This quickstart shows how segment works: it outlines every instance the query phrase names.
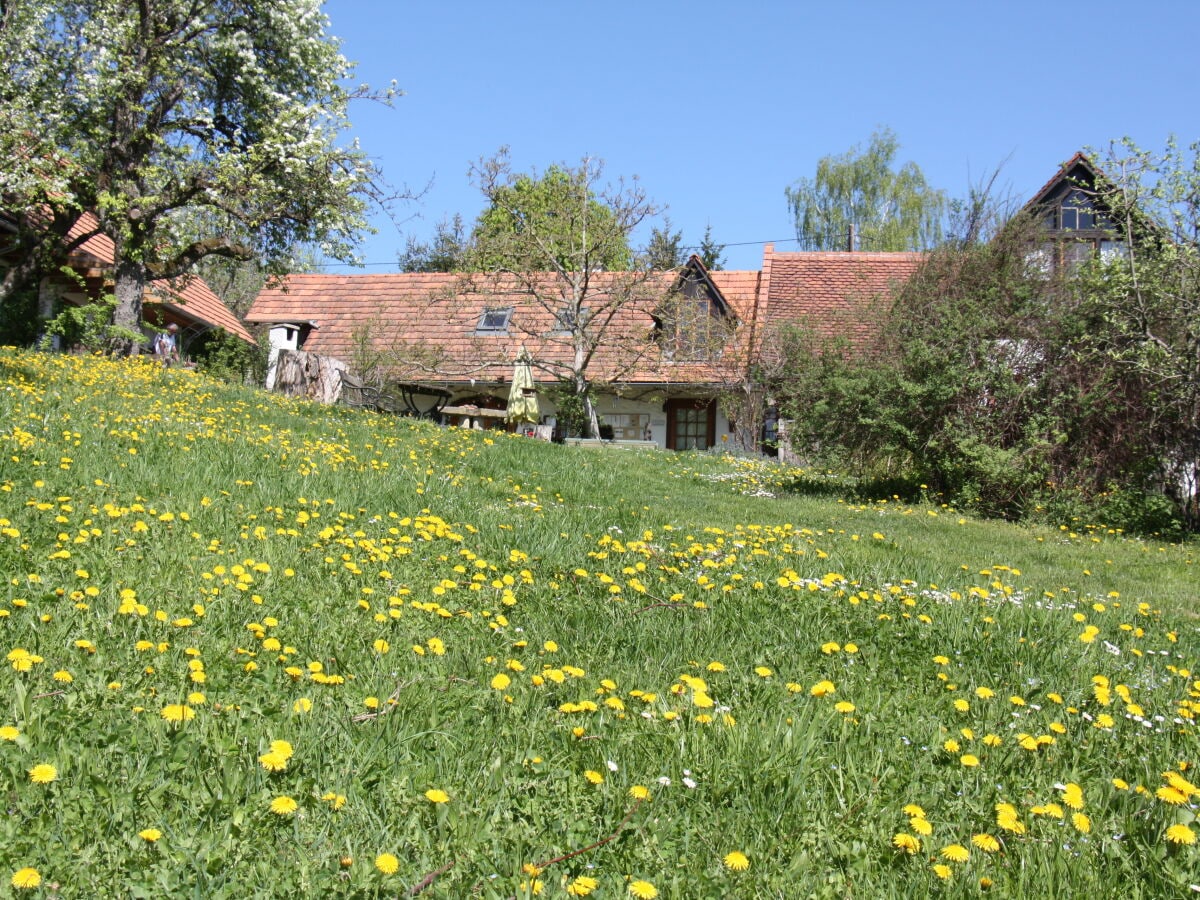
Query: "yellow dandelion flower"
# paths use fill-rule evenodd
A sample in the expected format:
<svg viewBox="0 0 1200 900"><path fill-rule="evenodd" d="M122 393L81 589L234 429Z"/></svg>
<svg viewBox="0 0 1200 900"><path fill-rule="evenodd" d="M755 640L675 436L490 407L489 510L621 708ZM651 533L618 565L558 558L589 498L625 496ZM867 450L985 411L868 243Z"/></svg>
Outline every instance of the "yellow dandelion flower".
<svg viewBox="0 0 1200 900"><path fill-rule="evenodd" d="M280 755L286 759L290 759L294 752L292 745L288 741L282 740L272 740L269 746L270 752Z"/></svg>
<svg viewBox="0 0 1200 900"><path fill-rule="evenodd" d="M341 809L346 803L346 796L333 792L326 792L321 798L323 801L328 802L335 811Z"/></svg>
<svg viewBox="0 0 1200 900"><path fill-rule="evenodd" d="M381 853L375 859L374 864L377 869L384 874L389 875L396 873L399 867L399 862L396 856L390 853Z"/></svg>
<svg viewBox="0 0 1200 900"><path fill-rule="evenodd" d="M41 883L41 877L39 873L35 868L30 867L26 867L19 870L13 874L11 881L13 887L19 889L30 889L37 888Z"/></svg>
<svg viewBox="0 0 1200 900"><path fill-rule="evenodd" d="M430 789L425 792L424 796L432 803L437 804L441 804L448 803L451 798L444 790L436 789Z"/></svg>
<svg viewBox="0 0 1200 900"><path fill-rule="evenodd" d="M971 842L975 847L986 853L992 853L998 851L1000 847L999 841L991 835L984 833L979 833L972 836Z"/></svg>
<svg viewBox="0 0 1200 900"><path fill-rule="evenodd" d="M723 858L724 865L730 870L738 872L748 870L750 863L748 857L743 853L739 851L732 851Z"/></svg>
<svg viewBox="0 0 1200 900"><path fill-rule="evenodd" d="M909 816L914 816L920 818L926 818L926 814L922 807L916 804L907 804L902 809L903 813Z"/></svg>
<svg viewBox="0 0 1200 900"><path fill-rule="evenodd" d="M1181 805L1187 802L1187 794L1174 787L1167 785L1157 789L1155 793L1158 798L1164 802L1173 805Z"/></svg>
<svg viewBox="0 0 1200 900"><path fill-rule="evenodd" d="M162 836L161 831L155 828L147 828L138 832L138 836L145 841L149 843L157 842Z"/></svg>
<svg viewBox="0 0 1200 900"><path fill-rule="evenodd" d="M594 785L599 785L604 781L604 777L600 772L593 770L586 770L584 773L584 778L590 783Z"/></svg>
<svg viewBox="0 0 1200 900"><path fill-rule="evenodd" d="M195 710L188 706L183 704L172 704L163 708L160 713L161 717L168 722L177 723L189 721L195 717Z"/></svg>
<svg viewBox="0 0 1200 900"><path fill-rule="evenodd" d="M953 844L945 846L941 849L940 853L942 857L952 862L959 863L963 863L967 862L970 856L969 850L965 847L959 844Z"/></svg>
<svg viewBox="0 0 1200 900"><path fill-rule="evenodd" d="M31 781L36 784L48 784L54 782L58 777L58 772L55 766L45 763L36 765L29 770L28 774Z"/></svg>
<svg viewBox="0 0 1200 900"><path fill-rule="evenodd" d="M595 890L599 883L597 879L587 876L579 876L566 886L566 893L570 896L587 896Z"/></svg>
<svg viewBox="0 0 1200 900"><path fill-rule="evenodd" d="M17 740L20 735L19 730L13 726L4 726L0 728L0 740L12 742Z"/></svg>
<svg viewBox="0 0 1200 900"><path fill-rule="evenodd" d="M919 817L912 817L909 822L911 829L923 837L927 837L932 833L933 827L926 819Z"/></svg>
<svg viewBox="0 0 1200 900"><path fill-rule="evenodd" d="M299 714L308 713L312 708L312 703L310 699L302 697L297 699L293 704L293 712Z"/></svg>
<svg viewBox="0 0 1200 900"><path fill-rule="evenodd" d="M295 813L298 808L298 804L294 799L288 796L280 796L273 799L270 804L270 811L275 814L281 816L287 816Z"/></svg>
<svg viewBox="0 0 1200 900"><path fill-rule="evenodd" d="M853 703L846 701L840 701L833 706L836 712L843 714L851 714L857 709Z"/></svg>
<svg viewBox="0 0 1200 900"><path fill-rule="evenodd" d="M1091 831L1091 820L1086 814L1078 812L1072 815L1072 823L1079 832L1086 834Z"/></svg>
<svg viewBox="0 0 1200 900"><path fill-rule="evenodd" d="M628 891L631 895L639 900L654 900L658 895L658 889L651 883L644 880L635 880L629 884Z"/></svg>
<svg viewBox="0 0 1200 900"><path fill-rule="evenodd" d="M258 757L258 761L267 772L275 772L284 771L288 765L288 757L279 753L269 752Z"/></svg>
<svg viewBox="0 0 1200 900"><path fill-rule="evenodd" d="M647 787L640 785L634 785L629 790L629 794L632 799L639 801L649 800L650 796L650 793Z"/></svg>
<svg viewBox="0 0 1200 900"><path fill-rule="evenodd" d="M893 846L909 854L915 854L919 852L921 848L921 841L915 836L907 833L901 832L894 835L892 842Z"/></svg>
<svg viewBox="0 0 1200 900"><path fill-rule="evenodd" d="M821 697L836 692L835 686L831 681L823 680L813 686L810 690L810 695L814 697Z"/></svg>
<svg viewBox="0 0 1200 900"><path fill-rule="evenodd" d="M960 757L960 764L965 767L977 767L980 762L978 757L972 754L965 754Z"/></svg>
<svg viewBox="0 0 1200 900"><path fill-rule="evenodd" d="M960 698L954 701L954 707L956 711L964 713L969 711L970 705L967 700Z"/></svg>
<svg viewBox="0 0 1200 900"><path fill-rule="evenodd" d="M1124 791L1129 789L1129 783L1120 778L1114 778L1110 781L1115 789Z"/></svg>
<svg viewBox="0 0 1200 900"><path fill-rule="evenodd" d="M1168 841L1175 844L1187 845L1191 845L1195 844L1197 839L1194 831L1187 824L1174 824L1167 829L1165 837Z"/></svg>
<svg viewBox="0 0 1200 900"><path fill-rule="evenodd" d="M499 691L503 691L507 689L511 683L511 677L504 673L497 673L491 680L490 684L492 689Z"/></svg>

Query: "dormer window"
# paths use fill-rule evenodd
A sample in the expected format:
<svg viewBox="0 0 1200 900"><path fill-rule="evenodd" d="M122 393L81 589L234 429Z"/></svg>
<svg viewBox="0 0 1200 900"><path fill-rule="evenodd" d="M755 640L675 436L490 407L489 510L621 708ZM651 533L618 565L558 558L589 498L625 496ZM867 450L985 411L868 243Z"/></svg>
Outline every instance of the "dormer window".
<svg viewBox="0 0 1200 900"><path fill-rule="evenodd" d="M496 334L500 335L507 334L513 310L512 306L502 308L490 308L485 310L481 316L477 325L475 333L479 335L488 334Z"/></svg>

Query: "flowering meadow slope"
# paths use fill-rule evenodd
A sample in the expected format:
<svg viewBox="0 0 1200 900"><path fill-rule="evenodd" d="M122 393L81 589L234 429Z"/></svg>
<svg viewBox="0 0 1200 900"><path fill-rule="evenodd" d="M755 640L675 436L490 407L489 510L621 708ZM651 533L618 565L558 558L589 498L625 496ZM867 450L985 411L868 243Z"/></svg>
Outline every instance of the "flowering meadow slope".
<svg viewBox="0 0 1200 900"><path fill-rule="evenodd" d="M5 703L0 713L0 770L7 813L0 825L2 889L21 895L128 896L748 897L976 895L1186 896L1200 878L1195 810L1200 799L1195 547L1144 544L1098 528L1036 533L888 503L859 507L772 497L786 471L718 457L584 451L285 401L151 365L0 351L0 629Z"/></svg>

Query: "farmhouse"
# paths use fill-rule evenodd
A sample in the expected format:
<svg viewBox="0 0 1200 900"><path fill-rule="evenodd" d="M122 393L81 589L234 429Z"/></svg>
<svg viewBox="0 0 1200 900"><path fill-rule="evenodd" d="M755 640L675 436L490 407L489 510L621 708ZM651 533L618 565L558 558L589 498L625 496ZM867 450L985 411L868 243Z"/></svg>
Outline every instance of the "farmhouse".
<svg viewBox="0 0 1200 900"><path fill-rule="evenodd" d="M644 274L596 272L579 322L568 302L557 305L551 285L477 274L296 275L260 293L246 319L270 327L273 378L282 352L297 351L338 359L359 378L400 384L408 413L435 415L475 408L504 410L516 361L523 349L531 359L542 425L554 426L558 412L555 388L586 354L588 375L596 390L599 422L618 440L646 441L667 449L703 449L730 442L752 447L759 442L764 398L753 390L752 372L764 335L784 322L801 324L823 335L842 334L861 347L873 340L866 307L887 301L893 286L910 276L921 255L908 253L778 253L768 243L760 270L709 272L695 256L677 271ZM470 417L484 424L504 424L502 415ZM742 396L741 405L718 402L719 396Z"/></svg>

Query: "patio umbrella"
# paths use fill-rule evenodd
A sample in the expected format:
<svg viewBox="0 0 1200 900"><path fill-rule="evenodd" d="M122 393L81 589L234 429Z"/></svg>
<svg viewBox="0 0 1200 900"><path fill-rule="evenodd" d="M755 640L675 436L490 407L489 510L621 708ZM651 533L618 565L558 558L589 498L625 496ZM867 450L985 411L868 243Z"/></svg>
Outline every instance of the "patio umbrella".
<svg viewBox="0 0 1200 900"><path fill-rule="evenodd" d="M535 388L530 357L523 346L516 362L506 410L506 421L513 424L530 423L536 424L541 416Z"/></svg>

